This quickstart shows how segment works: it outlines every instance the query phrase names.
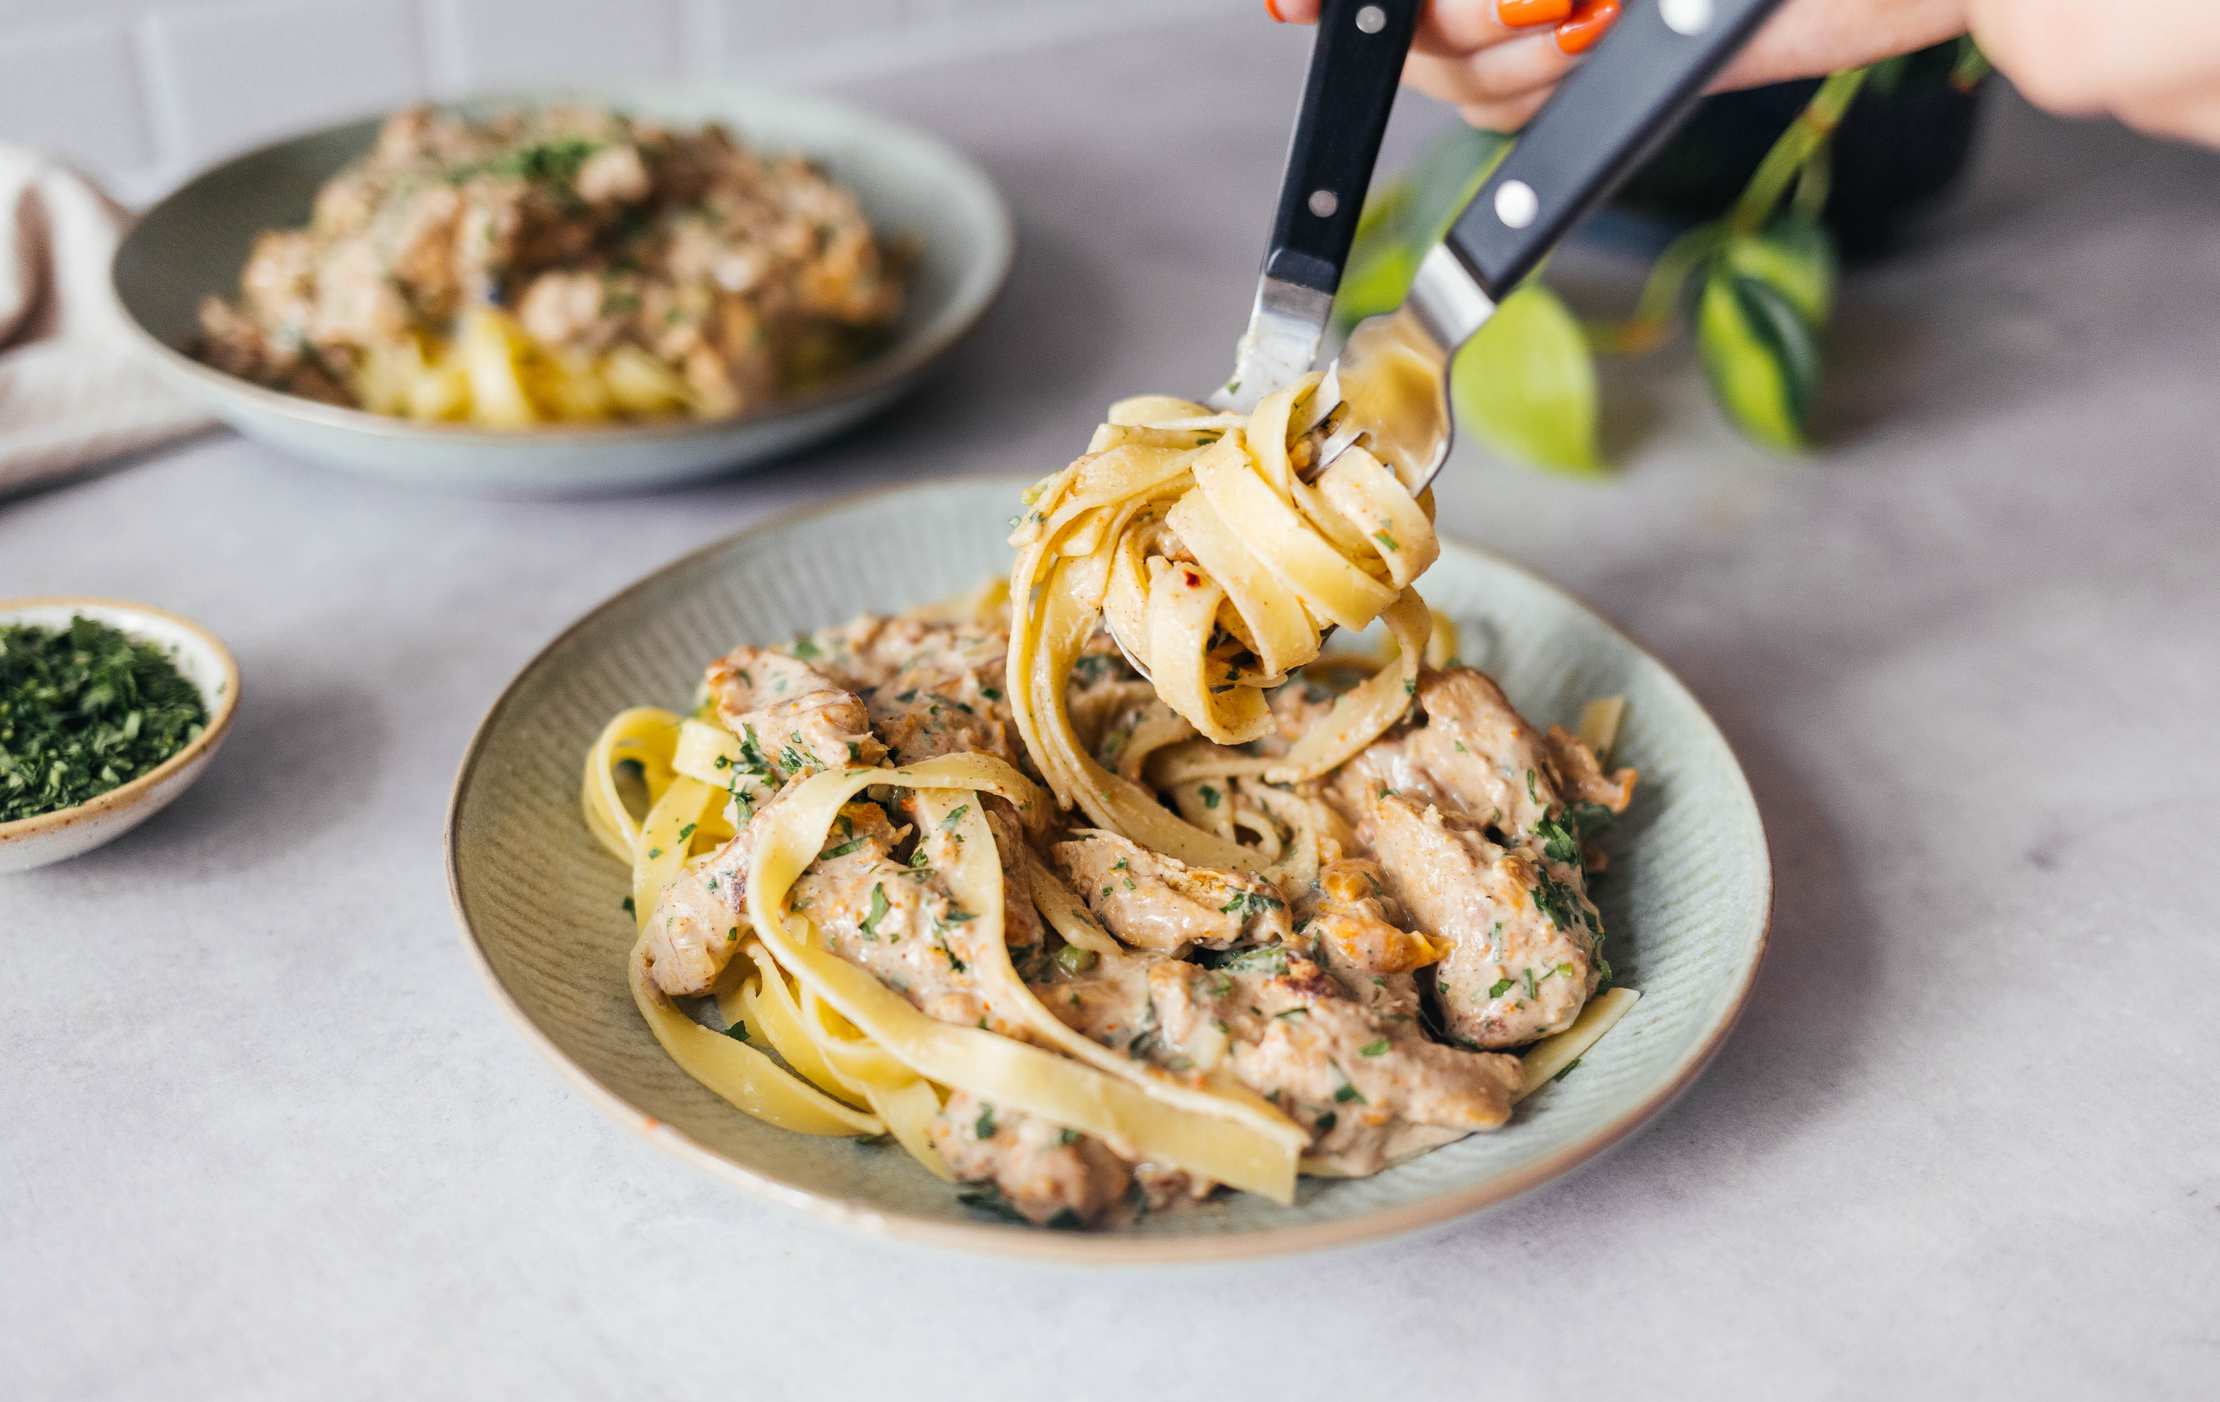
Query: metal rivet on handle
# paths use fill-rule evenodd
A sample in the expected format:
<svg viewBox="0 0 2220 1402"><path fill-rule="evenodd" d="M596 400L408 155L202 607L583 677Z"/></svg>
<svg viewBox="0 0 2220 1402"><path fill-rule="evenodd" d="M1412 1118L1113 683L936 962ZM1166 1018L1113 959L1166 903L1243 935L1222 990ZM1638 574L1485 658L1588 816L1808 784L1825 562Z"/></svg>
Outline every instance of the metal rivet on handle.
<svg viewBox="0 0 2220 1402"><path fill-rule="evenodd" d="M1355 23L1360 32L1367 34L1377 34L1384 28L1386 21L1386 14L1378 5L1366 5L1358 11L1355 18Z"/></svg>
<svg viewBox="0 0 2220 1402"><path fill-rule="evenodd" d="M1494 208L1498 218L1506 226L1513 229L1523 229L1532 223L1538 213L1539 199L1533 188L1524 181L1513 179L1505 182L1495 193Z"/></svg>
<svg viewBox="0 0 2220 1402"><path fill-rule="evenodd" d="M1307 205L1311 213L1320 218L1330 218L1337 212L1339 204L1338 198L1333 191L1325 189L1313 190L1308 198Z"/></svg>
<svg viewBox="0 0 2220 1402"><path fill-rule="evenodd" d="M1659 13L1667 27L1684 36L1694 37L1709 29L1714 19L1714 0L1660 0Z"/></svg>

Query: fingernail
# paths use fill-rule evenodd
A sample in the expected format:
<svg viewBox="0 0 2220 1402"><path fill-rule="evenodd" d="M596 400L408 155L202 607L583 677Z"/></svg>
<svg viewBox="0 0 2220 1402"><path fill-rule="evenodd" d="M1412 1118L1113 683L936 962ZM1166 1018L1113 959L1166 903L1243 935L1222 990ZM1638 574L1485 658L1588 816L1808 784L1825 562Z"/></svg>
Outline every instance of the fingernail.
<svg viewBox="0 0 2220 1402"><path fill-rule="evenodd" d="M1281 23L1285 22L1278 10L1276 0L1264 0L1264 6L1268 14L1273 21Z"/></svg>
<svg viewBox="0 0 2220 1402"><path fill-rule="evenodd" d="M1583 0L1570 17L1559 23L1555 31L1556 42L1561 51L1567 54L1582 54L1598 42L1618 18L1621 7L1619 0Z"/></svg>
<svg viewBox="0 0 2220 1402"><path fill-rule="evenodd" d="M1499 23L1508 28L1519 28L1558 23L1567 19L1574 11L1574 0L1497 0L1496 12Z"/></svg>

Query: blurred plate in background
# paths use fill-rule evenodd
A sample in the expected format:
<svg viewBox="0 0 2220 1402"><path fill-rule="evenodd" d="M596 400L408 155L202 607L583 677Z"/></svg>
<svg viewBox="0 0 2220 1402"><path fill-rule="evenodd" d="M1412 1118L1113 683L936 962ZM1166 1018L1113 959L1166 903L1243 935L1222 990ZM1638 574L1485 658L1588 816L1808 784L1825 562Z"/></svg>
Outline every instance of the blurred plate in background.
<svg viewBox="0 0 2220 1402"><path fill-rule="evenodd" d="M758 150L806 154L853 191L882 237L910 240L917 254L907 306L889 345L819 389L729 419L551 426L519 431L416 422L321 402L258 385L193 359L198 305L205 295L232 295L258 232L306 223L317 187L370 148L383 116L356 120L265 146L217 165L183 185L148 212L118 250L112 273L119 300L169 376L239 431L302 458L373 476L445 490L546 494L623 491L703 478L774 458L854 422L896 398L976 323L1004 284L1014 247L1007 205L984 172L971 159L922 131L824 99L741 85L662 84L476 98L450 106L472 113L572 101L677 123L721 122Z"/></svg>

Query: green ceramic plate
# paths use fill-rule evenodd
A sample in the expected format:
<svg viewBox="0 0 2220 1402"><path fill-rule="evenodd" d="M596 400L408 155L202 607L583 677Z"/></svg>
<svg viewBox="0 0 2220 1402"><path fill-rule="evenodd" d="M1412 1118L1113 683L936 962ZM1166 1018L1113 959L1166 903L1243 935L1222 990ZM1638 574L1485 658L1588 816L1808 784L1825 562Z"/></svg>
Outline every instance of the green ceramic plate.
<svg viewBox="0 0 2220 1402"><path fill-rule="evenodd" d="M1697 702L1663 666L1586 607L1519 567L1453 544L1423 582L1429 600L1460 625L1463 657L1496 675L1529 718L1573 724L1584 699L1620 693L1629 704L1616 758L1642 771L1636 805L1614 834L1611 876L1599 892L1618 976L1644 997L1570 1075L1527 1100L1504 1130L1474 1136L1367 1180L1305 1180L1292 1208L1243 1194L1103 1233L1050 1233L979 1219L897 1149L789 1134L745 1117L690 1080L662 1052L631 1007L622 972L632 927L619 907L626 872L585 834L576 797L583 753L607 717L629 704L683 705L707 661L738 643L782 641L806 629L951 596L1008 567L1005 527L1019 483L966 481L875 495L764 526L676 561L597 608L538 654L494 705L468 749L453 796L447 838L451 891L471 947L505 1009L595 1102L632 1128L752 1191L864 1230L979 1249L1090 1260L1230 1257L1356 1241L1472 1213L1561 1175L1632 1133L1688 1085L1720 1044L1749 991L1765 941L1772 887L1765 839L1752 796L1730 748Z"/></svg>
<svg viewBox="0 0 2220 1402"><path fill-rule="evenodd" d="M350 471L440 490L534 494L632 490L724 473L778 456L853 423L908 388L983 316L1006 278L1013 250L1012 224L1002 197L975 162L924 132L832 101L743 84L660 83L649 87L572 90L480 98L452 105L467 111L577 101L688 124L721 121L759 149L809 154L855 192L877 229L912 241L919 255L907 306L890 345L819 390L735 418L638 424L554 426L520 432L413 422L282 393L219 371L185 353L197 336L197 306L206 294L231 295L257 232L306 221L316 188L371 145L381 118L343 123L246 152L193 178L146 213L116 252L112 278L122 306L163 372L233 427L295 455Z"/></svg>

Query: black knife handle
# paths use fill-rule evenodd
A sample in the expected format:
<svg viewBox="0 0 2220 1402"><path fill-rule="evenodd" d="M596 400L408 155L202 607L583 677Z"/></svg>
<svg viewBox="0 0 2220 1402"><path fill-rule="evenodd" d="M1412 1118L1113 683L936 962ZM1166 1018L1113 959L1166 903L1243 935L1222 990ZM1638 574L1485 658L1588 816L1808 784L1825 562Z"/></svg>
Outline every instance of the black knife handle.
<svg viewBox="0 0 2220 1402"><path fill-rule="evenodd" d="M1329 295L1337 289L1397 89L1422 0L1324 0L1263 272Z"/></svg>
<svg viewBox="0 0 2220 1402"><path fill-rule="evenodd" d="M1542 109L1455 223L1446 242L1487 293L1498 301L1538 265L1578 218L1604 199L1633 166L1670 132L1716 74L1781 0L1629 0L1618 22Z"/></svg>

